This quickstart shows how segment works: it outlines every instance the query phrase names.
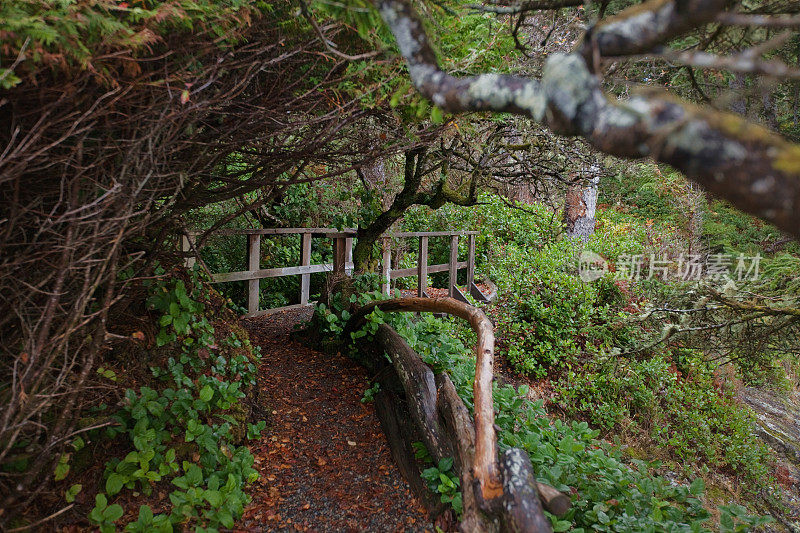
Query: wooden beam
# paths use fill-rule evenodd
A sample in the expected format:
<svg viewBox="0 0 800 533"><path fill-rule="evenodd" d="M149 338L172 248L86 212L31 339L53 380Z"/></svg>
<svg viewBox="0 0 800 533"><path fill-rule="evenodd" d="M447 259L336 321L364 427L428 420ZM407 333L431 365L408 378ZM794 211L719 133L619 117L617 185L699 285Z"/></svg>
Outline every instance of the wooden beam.
<svg viewBox="0 0 800 533"><path fill-rule="evenodd" d="M301 236L301 257L300 266L309 266L311 263L311 233L303 233ZM310 295L310 274L301 274L300 293L300 304L303 305L308 303Z"/></svg>
<svg viewBox="0 0 800 533"><path fill-rule="evenodd" d="M211 279L216 283L260 279L293 275L311 274L316 273L333 271L333 266L330 262L326 264L320 264L303 266L283 267L265 269L261 269L253 271L244 271L213 274ZM353 264L348 264L347 267L352 268Z"/></svg>
<svg viewBox="0 0 800 533"><path fill-rule="evenodd" d="M428 258L428 236L419 236L419 245L417 270L418 282L418 297L422 297L427 287L428 264L427 266Z"/></svg>
<svg viewBox="0 0 800 533"><path fill-rule="evenodd" d="M248 269L251 271L257 271L260 267L260 235L251 233L248 237ZM259 309L259 279L252 279L248 281L248 314L256 313Z"/></svg>
<svg viewBox="0 0 800 533"><path fill-rule="evenodd" d="M479 481L480 495L486 503L495 500L503 494L498 459L498 451L494 426L494 409L492 395L492 388L494 353L494 326L480 309L451 298L417 298L402 298L370 302L356 311L347 322L344 332L345 339L349 337L349 333L356 330L363 324L366 315L376 308L386 312L396 311L417 312L442 312L467 320L476 333L477 341L475 349L476 357L476 370L473 385L476 438L475 445L475 477Z"/></svg>
<svg viewBox="0 0 800 533"><path fill-rule="evenodd" d="M348 236L345 240L345 271L347 275L351 276L353 272L353 267L351 266L348 268L347 264L352 265L353 259L353 238Z"/></svg>
<svg viewBox="0 0 800 533"><path fill-rule="evenodd" d="M473 233L468 236L468 247L467 270L466 286L470 288L474 281L475 263L476 241L476 237Z"/></svg>
<svg viewBox="0 0 800 533"><path fill-rule="evenodd" d="M382 252L381 275L382 278L381 283L381 293L389 297L391 289L391 239L383 237L382 240Z"/></svg>
<svg viewBox="0 0 800 533"><path fill-rule="evenodd" d="M437 231L433 232L401 232L384 235L387 237L398 238L421 237L445 237L455 235L475 235L479 233L478 231Z"/></svg>
<svg viewBox="0 0 800 533"><path fill-rule="evenodd" d="M411 267L411 268L392 270L390 274L391 279L396 279L405 277L418 276L418 267ZM449 271L450 266L447 262L442 264L432 265L428 265L427 270L428 274ZM457 262L457 268L460 269L467 267L467 261Z"/></svg>
<svg viewBox="0 0 800 533"><path fill-rule="evenodd" d="M194 250L195 246L195 241L196 235L193 233L187 233L182 236L181 241L181 251L188 254ZM196 262L196 257L192 255L185 257L185 264L186 268L191 270L194 266Z"/></svg>
<svg viewBox="0 0 800 533"><path fill-rule="evenodd" d="M333 239L333 273L345 273L346 252L345 247L345 237L336 235Z"/></svg>
<svg viewBox="0 0 800 533"><path fill-rule="evenodd" d="M459 235L452 235L450 238L449 278L448 285L448 296L454 297L454 289L457 283L458 263L458 247Z"/></svg>
<svg viewBox="0 0 800 533"><path fill-rule="evenodd" d="M213 232L220 235L285 235L309 233L320 236L343 235L356 235L356 229L344 229L340 230L335 228L257 228L249 229L225 228Z"/></svg>
<svg viewBox="0 0 800 533"><path fill-rule="evenodd" d="M392 364L406 393L408 409L418 428L421 432L422 439L428 451L436 461L451 456L453 452L438 423L437 390L433 372L430 368L397 332L386 324L382 324L378 327L376 338L386 350L392 360Z"/></svg>

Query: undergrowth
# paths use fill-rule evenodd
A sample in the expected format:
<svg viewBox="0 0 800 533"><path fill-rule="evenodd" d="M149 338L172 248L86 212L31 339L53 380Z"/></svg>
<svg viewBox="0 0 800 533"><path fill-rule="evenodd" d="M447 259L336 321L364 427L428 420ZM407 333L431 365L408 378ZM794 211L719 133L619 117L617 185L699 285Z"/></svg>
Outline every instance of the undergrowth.
<svg viewBox="0 0 800 533"><path fill-rule="evenodd" d="M158 316L159 329L155 341L157 346L166 348L170 355L163 364L150 367L156 385L126 389L121 409L112 417L118 424L106 430L106 437L114 439L119 448L128 451L109 460L105 466L103 491L95 495L95 505L87 518L104 533L124 528L120 521L125 511L120 495L125 491L134 500L139 493L149 496L156 490L168 492L169 506L161 513L144 503L123 530L131 532L169 531L191 529L208 532L232 528L249 500L244 488L259 476L252 467L254 459L247 447L239 444L246 438L257 438L266 422L248 423L247 411L242 403L246 391L255 384L259 350L234 329L226 336L218 335L208 317L209 286L199 270L192 271L188 276L169 275L158 267L154 279L143 282L148 292L147 306ZM67 493L67 499L74 499L76 495Z"/></svg>
<svg viewBox="0 0 800 533"><path fill-rule="evenodd" d="M704 482L699 478L688 484L676 484L652 474L660 465L637 460L624 461L622 447L598 438L601 431L591 429L587 422L565 422L548 416L541 401L534 402L527 399L528 387L496 384L493 392L500 449L519 447L528 453L540 480L572 496L573 505L564 517L549 516L555 531L726 531L745 531L768 522L767 518L750 516L742 506L735 504L719 506L719 522L712 521L702 501ZM426 314L415 320L405 314L385 313L378 310L368 315L364 328L352 334L353 340L373 335L381 323L387 323L396 329L435 372L448 372L467 408L473 410L472 384L475 366L474 354L466 345L474 341L472 331L453 319L442 320ZM446 461L426 469L425 478L432 490L457 507L462 498L455 496L457 484L449 470L452 466ZM336 336L341 333L349 314L342 306L317 306L316 313L326 325L325 334ZM378 292L351 297L364 302L383 297ZM424 450L418 450L424 459Z"/></svg>

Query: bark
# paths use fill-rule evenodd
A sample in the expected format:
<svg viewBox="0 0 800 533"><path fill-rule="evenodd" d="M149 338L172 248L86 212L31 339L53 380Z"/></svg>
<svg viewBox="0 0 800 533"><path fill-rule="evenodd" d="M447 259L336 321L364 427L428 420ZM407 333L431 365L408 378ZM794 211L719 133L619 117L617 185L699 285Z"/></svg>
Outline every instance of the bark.
<svg viewBox="0 0 800 533"><path fill-rule="evenodd" d="M428 451L436 461L452 456L452 451L447 440L443 436L438 422L436 385L433 372L419 357L401 336L384 324L378 328L377 336L378 340L392 356L392 362L394 369L407 396L409 412L417 426L421 431L421 435Z"/></svg>
<svg viewBox="0 0 800 533"><path fill-rule="evenodd" d="M569 508L570 498L551 487L537 482L530 461L525 452L517 449L508 450L504 455L501 468L501 493L492 501L484 501L480 487L480 468L476 461L476 431L468 411L447 374L442 373L434 377L435 390L431 391L427 374L430 370L397 332L387 325L382 323L377 332L377 347L371 350L374 356L366 362L381 384L381 390L376 397L376 409L388 438L395 458L408 481L424 499L430 494L419 476L419 466L413 458L411 443L417 440L428 442L433 433L448 451L440 457L433 453L434 459L452 456L456 470L460 477L463 501L463 510L460 531L496 533L501 530L535 532L550 532L550 524L541 511L543 507L554 514L563 515ZM352 324L361 323L365 313ZM387 364L384 354L388 354L391 364ZM418 416L415 411L426 412L425 416Z"/></svg>
<svg viewBox="0 0 800 533"><path fill-rule="evenodd" d="M578 180L569 185L566 193L564 210L564 214L567 236L571 238L577 237L585 241L594 233L599 177L593 177L587 180Z"/></svg>
<svg viewBox="0 0 800 533"><path fill-rule="evenodd" d="M362 307L349 319L344 331L345 338L349 338L349 333L359 328L363 323L365 316L377 308L383 311L440 312L466 319L477 335L476 354L476 371L473 389L476 433L475 474L479 481L481 494L484 500L488 502L497 498L502 494L497 457L497 447L494 426L494 409L492 395L492 387L494 352L494 342L493 325L480 309L451 298L405 298L372 302Z"/></svg>
<svg viewBox="0 0 800 533"><path fill-rule="evenodd" d="M450 112L487 111L509 112L528 116L561 134L582 136L602 152L628 158L647 157L673 165L713 194L726 198L737 207L771 222L794 236L800 236L800 145L791 144L776 134L733 115L697 107L662 93L639 94L624 102L606 98L581 53L551 55L546 61L541 80L493 74L456 78L441 71L421 22L405 0L375 0L381 15L392 31L417 89L442 109ZM594 30L601 55L619 52L633 53L679 34L721 9L723 2L711 0L663 0L639 5L620 14L617 22L605 24ZM629 28L627 37L613 28ZM679 3L686 12L677 13ZM638 24L649 19L653 24Z"/></svg>
<svg viewBox="0 0 800 533"><path fill-rule="evenodd" d="M544 516L537 489L537 483L530 460L525 452L516 448L511 448L504 453L501 463L505 490L503 500L504 513L503 514L504 530L513 533L524 533L532 531L550 532L552 530L549 520Z"/></svg>

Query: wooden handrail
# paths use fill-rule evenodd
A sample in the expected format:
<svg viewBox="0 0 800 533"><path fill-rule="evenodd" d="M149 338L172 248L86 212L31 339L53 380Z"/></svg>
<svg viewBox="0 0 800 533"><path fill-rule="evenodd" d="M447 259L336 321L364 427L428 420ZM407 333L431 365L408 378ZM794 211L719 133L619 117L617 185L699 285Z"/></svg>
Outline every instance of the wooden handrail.
<svg viewBox="0 0 800 533"><path fill-rule="evenodd" d="M467 320L477 336L475 351L476 359L476 370L473 384L475 428L476 433L475 446L475 477L479 482L481 498L486 502L496 501L503 493L502 483L500 479L496 438L494 427L494 410L492 394L492 386L494 351L494 327L482 310L449 297L437 298L425 298L413 297L371 302L358 309L347 322L344 332L345 338L362 325L366 316L376 308L386 312L429 312L446 313Z"/></svg>

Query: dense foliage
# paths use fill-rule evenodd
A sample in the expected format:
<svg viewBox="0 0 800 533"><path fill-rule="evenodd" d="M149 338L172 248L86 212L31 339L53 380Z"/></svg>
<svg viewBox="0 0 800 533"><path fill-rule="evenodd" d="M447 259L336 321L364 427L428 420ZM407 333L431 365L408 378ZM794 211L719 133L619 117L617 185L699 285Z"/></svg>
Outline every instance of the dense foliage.
<svg viewBox="0 0 800 533"><path fill-rule="evenodd" d="M106 462L103 489L94 496L95 506L88 515L89 520L102 531L115 531L123 527L130 532L171 531L191 527L198 531L216 531L220 528L232 528L249 499L243 490L257 478L251 453L243 443L245 439L256 438L265 426L265 421L253 422L243 398L253 389L260 354L240 329L223 321L233 318L218 294L212 292L200 271L196 270L185 276L173 271L169 278L160 266L155 272L156 278L144 282L149 294L147 303L159 325L154 348L167 355L162 361L154 360L148 384L126 389L120 408L111 418L117 423L104 431L94 430L86 434L94 449L105 447L105 439L113 439L118 452ZM169 487L170 508L158 513L138 495L151 496L155 487L159 490ZM67 502L74 501L82 486L74 483L66 492ZM68 460L56 480L70 481ZM77 454L87 445L81 437L78 445L72 443ZM127 506L140 501L137 514ZM105 368L106 376L116 378L116 372ZM104 404L95 409L99 412L111 409Z"/></svg>

